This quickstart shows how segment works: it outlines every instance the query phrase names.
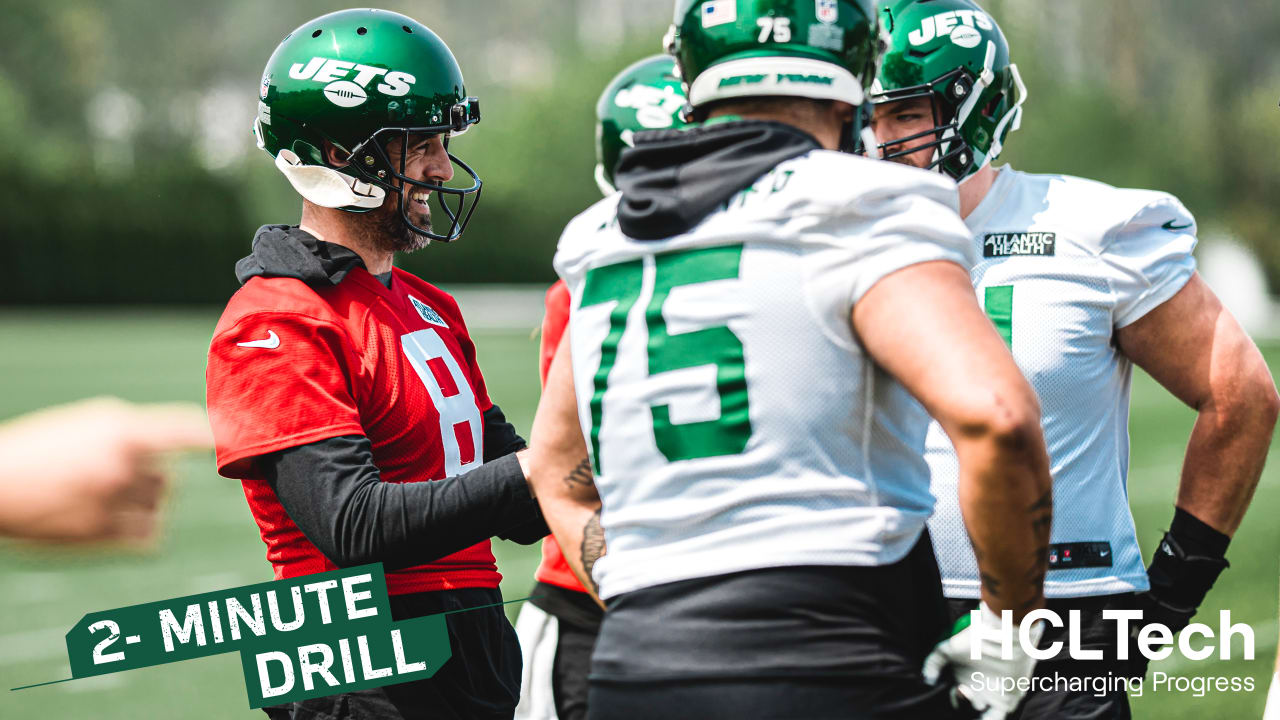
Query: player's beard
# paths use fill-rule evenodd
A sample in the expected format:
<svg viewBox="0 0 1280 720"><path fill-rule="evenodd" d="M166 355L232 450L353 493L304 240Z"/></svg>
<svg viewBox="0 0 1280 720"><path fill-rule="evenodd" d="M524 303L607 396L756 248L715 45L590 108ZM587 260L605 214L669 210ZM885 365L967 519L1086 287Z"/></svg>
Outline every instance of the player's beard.
<svg viewBox="0 0 1280 720"><path fill-rule="evenodd" d="M377 244L381 249L397 252L410 253L425 247L430 243L430 238L413 230L406 221L401 210L402 202L407 212L412 212L411 207L418 207L406 196L386 203L374 213L372 230ZM414 217L414 222L425 229L430 227L430 211L425 208L419 217Z"/></svg>

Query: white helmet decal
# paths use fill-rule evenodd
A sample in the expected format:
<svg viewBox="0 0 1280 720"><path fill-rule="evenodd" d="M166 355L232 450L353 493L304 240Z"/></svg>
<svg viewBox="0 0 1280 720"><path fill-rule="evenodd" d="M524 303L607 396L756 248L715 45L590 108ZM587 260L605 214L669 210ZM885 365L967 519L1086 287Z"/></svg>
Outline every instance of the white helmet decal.
<svg viewBox="0 0 1280 720"><path fill-rule="evenodd" d="M289 76L296 80L308 80L326 84L325 95L331 102L341 107L356 107L364 103L368 96L367 91L371 83L376 79L382 78L373 88L381 94L394 97L407 95L417 78L411 74L353 62L315 56L306 63L295 63L290 67Z"/></svg>

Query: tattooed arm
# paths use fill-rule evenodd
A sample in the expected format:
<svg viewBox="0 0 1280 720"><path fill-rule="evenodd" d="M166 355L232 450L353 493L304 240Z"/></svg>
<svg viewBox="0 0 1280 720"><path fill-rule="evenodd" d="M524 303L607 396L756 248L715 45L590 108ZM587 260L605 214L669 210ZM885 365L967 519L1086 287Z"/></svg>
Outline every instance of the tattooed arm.
<svg viewBox="0 0 1280 720"><path fill-rule="evenodd" d="M529 481L549 527L560 545L571 568L599 604L599 589L591 575L594 564L606 551L603 531L600 524L601 502L595 486L593 472L579 422L573 383L568 331L565 332L550 368L531 432Z"/></svg>
<svg viewBox="0 0 1280 720"><path fill-rule="evenodd" d="M583 564L583 572L578 576L585 581L584 585L592 589L592 594L598 598L599 587L592 577L592 572L596 561L605 554L607 550L603 530L600 524L600 509L596 509L583 529L583 537L580 550L581 559Z"/></svg>
<svg viewBox="0 0 1280 720"><path fill-rule="evenodd" d="M865 293L853 308L852 319L855 331L870 355L909 390L941 424L956 448L960 467L959 502L982 575L982 597L995 612L1012 609L1016 620L1042 604L1052 510L1052 486L1036 395L1023 377L999 335L979 307L965 269L949 262L928 262L906 267L884 278Z"/></svg>

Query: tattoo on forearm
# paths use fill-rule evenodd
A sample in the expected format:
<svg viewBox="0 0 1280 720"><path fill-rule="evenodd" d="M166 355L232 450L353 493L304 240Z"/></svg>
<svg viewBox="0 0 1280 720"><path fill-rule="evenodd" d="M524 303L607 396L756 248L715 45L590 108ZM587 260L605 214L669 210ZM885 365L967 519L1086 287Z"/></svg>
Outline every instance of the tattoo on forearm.
<svg viewBox="0 0 1280 720"><path fill-rule="evenodd" d="M987 573L980 571L980 578L982 586L994 597L1000 597L1000 581Z"/></svg>
<svg viewBox="0 0 1280 720"><path fill-rule="evenodd" d="M1048 564L1049 546L1047 544L1038 546L1032 553L1031 558L1031 565L1025 576L1028 582L1042 582L1048 568Z"/></svg>
<svg viewBox="0 0 1280 720"><path fill-rule="evenodd" d="M1040 599L1040 593L1034 593L1025 600L1012 608L1015 614L1023 614L1030 611L1037 604Z"/></svg>
<svg viewBox="0 0 1280 720"><path fill-rule="evenodd" d="M1019 606L1019 610L1027 609L1038 601L1048 567L1048 542L1051 532L1053 500L1052 489L1049 489L1027 509L1032 518L1031 524L1036 543L1031 555L1030 564L1024 575L1025 583L1038 589L1023 603Z"/></svg>
<svg viewBox="0 0 1280 720"><path fill-rule="evenodd" d="M1046 540L1050 531L1052 518L1052 490L1048 490L1034 503L1028 508L1028 512L1032 517L1032 529L1038 535L1043 534Z"/></svg>
<svg viewBox="0 0 1280 720"><path fill-rule="evenodd" d="M1048 566L1048 545L1044 544L1037 547L1031 554L1031 564L1024 576L1025 583L1033 588L1042 589ZM1019 612L1027 610L1039 600L1043 590L1034 591L1027 599L1016 608Z"/></svg>
<svg viewBox="0 0 1280 720"><path fill-rule="evenodd" d="M979 575L982 588L984 589L994 597L1000 597L1000 580L997 578L981 570L986 555L977 543L973 543L972 547L976 561L979 566Z"/></svg>
<svg viewBox="0 0 1280 720"><path fill-rule="evenodd" d="M1024 586L1028 585L1037 589L1025 600L1016 604L1015 609L1022 611L1030 608L1039 600L1043 583L1048 567L1048 542L1052 521L1052 507L1053 503L1052 490L1049 490L1027 508L1027 512L1031 517L1031 525L1036 545L1030 556L1030 563L1021 576ZM982 588L993 597L1002 597L1002 580L986 572L979 571ZM976 560L981 565L985 555L981 548L975 543L973 547Z"/></svg>
<svg viewBox="0 0 1280 720"><path fill-rule="evenodd" d="M1029 512L1043 511L1052 509L1052 489L1045 491L1040 498L1035 501L1029 508Z"/></svg>
<svg viewBox="0 0 1280 720"><path fill-rule="evenodd" d="M574 469L569 474L564 477L564 482L571 490L576 488L592 486L594 483L594 476L592 470L592 466L589 458L584 457Z"/></svg>
<svg viewBox="0 0 1280 720"><path fill-rule="evenodd" d="M581 550L581 556L585 574L595 593L599 595L599 587L592 575L593 567L597 560L605 554L607 550L604 535L600 521L601 510L597 509L584 526Z"/></svg>

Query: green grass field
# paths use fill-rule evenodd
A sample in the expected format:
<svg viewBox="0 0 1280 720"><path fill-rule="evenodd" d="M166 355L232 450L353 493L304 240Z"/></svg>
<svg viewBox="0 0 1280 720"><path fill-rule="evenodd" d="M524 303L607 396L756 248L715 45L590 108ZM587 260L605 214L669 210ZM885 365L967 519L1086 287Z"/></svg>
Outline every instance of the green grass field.
<svg viewBox="0 0 1280 720"><path fill-rule="evenodd" d="M69 677L62 636L85 613L272 579L271 572L238 484L218 477L210 455L180 459L162 541L155 551L128 553L50 551L9 543L0 546L0 719L263 718L263 714L248 710L239 660L232 654L12 692L9 688ZM24 310L0 312L0 419L53 403L111 393L135 401L202 400L205 351L217 311L65 312ZM1280 487L1274 463L1264 478L1253 507L1230 552L1233 567L1222 576L1204 611L1231 608L1234 620L1251 623L1256 631L1256 661L1157 662L1152 668L1176 675L1253 677L1254 693L1210 693L1203 697L1150 688L1134 703L1137 718L1260 718L1275 652L1278 568ZM1169 517L1183 449L1194 415L1138 372L1133 395L1131 497L1144 548L1153 547ZM536 344L527 331L483 331L475 335L490 393L523 432L529 428L537 397ZM527 596L537 558L537 547L497 546L505 596L511 599ZM1273 367L1280 362L1280 347L1267 349Z"/></svg>

